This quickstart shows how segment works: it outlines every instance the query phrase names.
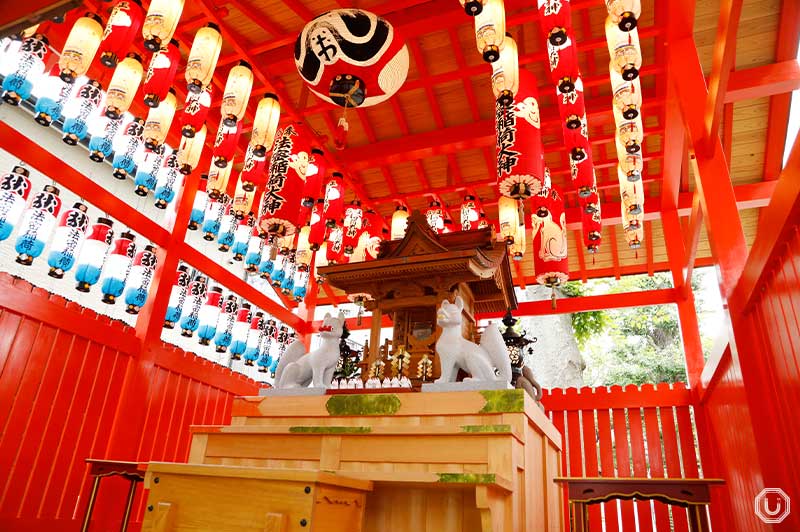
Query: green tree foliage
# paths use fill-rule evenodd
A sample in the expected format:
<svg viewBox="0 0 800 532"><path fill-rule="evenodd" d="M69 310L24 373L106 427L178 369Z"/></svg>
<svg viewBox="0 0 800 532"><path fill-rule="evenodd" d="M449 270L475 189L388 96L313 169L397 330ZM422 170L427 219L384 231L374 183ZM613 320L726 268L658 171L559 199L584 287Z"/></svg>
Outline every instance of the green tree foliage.
<svg viewBox="0 0 800 532"><path fill-rule="evenodd" d="M578 345L582 350L585 346L587 341L603 331L607 323L607 314L603 311L587 311L589 312L576 313L572 314L572 325ZM586 290L585 285L577 281L572 281L561 285L559 289L564 296L571 297L578 297L586 295Z"/></svg>

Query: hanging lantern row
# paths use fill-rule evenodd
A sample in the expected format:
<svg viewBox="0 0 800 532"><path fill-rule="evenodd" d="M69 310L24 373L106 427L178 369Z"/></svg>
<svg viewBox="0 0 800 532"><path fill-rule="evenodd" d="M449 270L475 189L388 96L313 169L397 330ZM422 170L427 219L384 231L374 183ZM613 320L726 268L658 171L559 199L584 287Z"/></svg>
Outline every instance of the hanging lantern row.
<svg viewBox="0 0 800 532"><path fill-rule="evenodd" d="M641 66L641 53L636 22L641 10L638 2L607 2L609 15L605 24L606 36L611 59L609 69L613 95L613 111L615 123L615 141L617 157L619 162L617 173L619 182L623 228L627 244L632 249L640 249L643 238L644 202L644 191L642 178L643 166L642 144L643 140L643 122L641 110L642 103L639 70Z"/></svg>
<svg viewBox="0 0 800 532"><path fill-rule="evenodd" d="M585 245L588 252L596 254L601 242L601 212L587 124L584 88L577 57L577 45L572 27L571 14L571 5L569 0L538 0L540 26L547 40L548 60L552 81L555 86L556 97L564 140L564 145L568 154L571 179L578 196Z"/></svg>
<svg viewBox="0 0 800 532"><path fill-rule="evenodd" d="M100 283L103 303L114 304L122 295L128 313L137 314L146 301L157 261L155 247L147 244L137 252L134 234L123 230L115 240L112 220L99 216L92 225L86 204L77 201L71 208L63 209L59 188L48 184L40 191L32 194L28 170L18 165L10 172L0 176L0 241L10 238L15 230L17 236L15 244L16 262L25 266L31 266L49 244L48 264L50 277L63 280L65 273L75 270L76 290L88 293L93 285Z"/></svg>
<svg viewBox="0 0 800 532"><path fill-rule="evenodd" d="M189 338L196 336L200 345L207 346L214 344L216 353L231 353L231 360L244 360L244 366L257 366L259 372L275 371L279 358L294 338L295 333L289 331L288 327L231 293L226 295L222 287L210 283L207 277L197 272L190 273L188 265L180 264L173 281L163 327L169 329L180 328L182 336Z"/></svg>

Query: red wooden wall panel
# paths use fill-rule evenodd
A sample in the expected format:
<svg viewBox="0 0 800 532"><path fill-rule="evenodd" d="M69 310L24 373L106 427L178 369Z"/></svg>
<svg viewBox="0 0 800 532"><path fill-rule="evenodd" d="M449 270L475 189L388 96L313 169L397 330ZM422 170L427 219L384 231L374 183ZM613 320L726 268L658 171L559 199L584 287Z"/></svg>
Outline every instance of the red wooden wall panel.
<svg viewBox="0 0 800 532"><path fill-rule="evenodd" d="M130 329L21 281L0 273L0 472L0 530L75 530L79 525L89 488L85 458L184 461L188 458L191 424L222 424L230 421L230 405L234 395L258 393L255 383L222 367L166 345L155 346L151 363L146 364ZM103 483L95 513L96 529L115 529L121 516L127 484L110 479ZM149 378L145 397L123 400L127 381L143 370ZM111 435L116 432L137 440L121 447ZM140 427L130 421L139 418L146 420ZM137 502L141 511L142 492Z"/></svg>

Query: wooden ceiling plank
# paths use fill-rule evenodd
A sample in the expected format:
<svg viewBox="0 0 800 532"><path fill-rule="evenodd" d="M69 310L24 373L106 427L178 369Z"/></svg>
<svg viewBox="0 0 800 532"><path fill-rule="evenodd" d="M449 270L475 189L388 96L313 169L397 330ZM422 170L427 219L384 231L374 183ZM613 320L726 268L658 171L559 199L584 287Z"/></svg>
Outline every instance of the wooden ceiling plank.
<svg viewBox="0 0 800 532"><path fill-rule="evenodd" d="M286 30L274 22L269 19L264 10L259 11L247 0L226 0L226 3L232 6L274 38L285 34Z"/></svg>

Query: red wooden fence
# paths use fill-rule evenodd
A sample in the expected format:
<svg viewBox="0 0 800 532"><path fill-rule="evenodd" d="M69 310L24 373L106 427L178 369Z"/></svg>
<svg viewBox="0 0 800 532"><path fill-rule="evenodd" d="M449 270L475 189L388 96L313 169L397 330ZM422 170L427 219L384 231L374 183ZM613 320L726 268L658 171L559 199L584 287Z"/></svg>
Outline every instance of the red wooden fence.
<svg viewBox="0 0 800 532"><path fill-rule="evenodd" d="M85 457L136 460L186 461L188 454L190 424L221 424L229 422L232 396L258 393L256 384L243 376L165 344L152 350L150 363L144 364L140 346L131 329L9 276L0 273L0 473L0 530L77 530L88 490ZM107 480L101 489L96 516L99 530L115 529L121 515L126 485ZM140 373L148 385L142 390L134 390L130 385Z"/></svg>
<svg viewBox="0 0 800 532"><path fill-rule="evenodd" d="M667 384L605 388L557 389L547 392L542 401L551 419L564 437L564 451L562 455L562 472L567 476L610 477L695 478L702 476L692 413L690 391L681 383L671 385ZM617 501L588 507L592 530L623 531L689 531L686 510L653 501Z"/></svg>

